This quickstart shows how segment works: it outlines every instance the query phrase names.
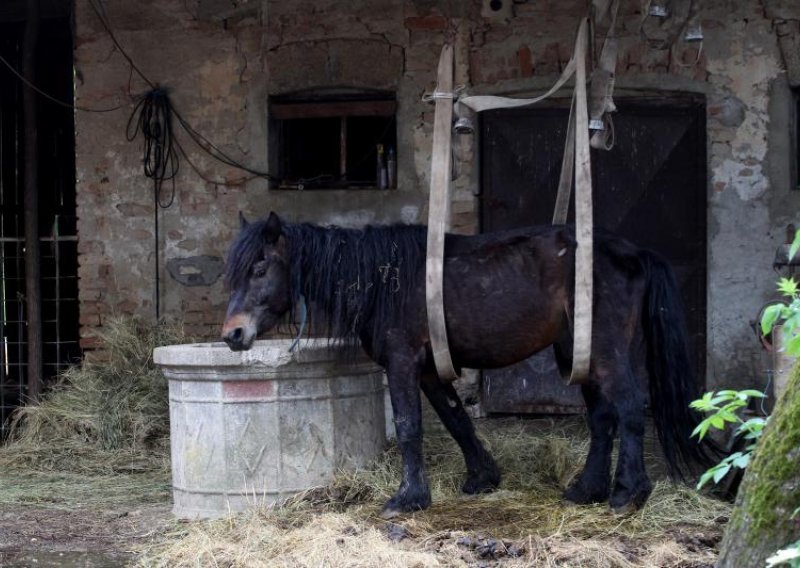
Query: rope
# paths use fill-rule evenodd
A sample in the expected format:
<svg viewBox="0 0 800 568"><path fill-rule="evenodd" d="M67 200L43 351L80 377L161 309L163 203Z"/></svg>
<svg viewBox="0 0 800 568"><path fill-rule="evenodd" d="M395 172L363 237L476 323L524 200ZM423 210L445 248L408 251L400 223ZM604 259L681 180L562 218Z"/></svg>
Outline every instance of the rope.
<svg viewBox="0 0 800 568"><path fill-rule="evenodd" d="M298 345L303 335L307 322L307 318L308 312L307 305L305 297L301 294L300 298L301 320L299 329L297 334L293 342L287 351L293 352Z"/></svg>
<svg viewBox="0 0 800 568"><path fill-rule="evenodd" d="M462 84L457 86L451 91L439 91L437 90L432 93L428 94L423 94L422 99L421 97L422 102L428 103L433 102L438 99L443 99L452 100L457 99L461 92L465 90L466 86Z"/></svg>

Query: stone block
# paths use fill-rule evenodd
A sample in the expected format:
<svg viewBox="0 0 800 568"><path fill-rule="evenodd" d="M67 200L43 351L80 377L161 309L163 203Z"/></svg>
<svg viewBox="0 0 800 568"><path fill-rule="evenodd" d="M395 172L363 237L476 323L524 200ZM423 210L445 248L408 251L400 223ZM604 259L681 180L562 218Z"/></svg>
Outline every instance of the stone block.
<svg viewBox="0 0 800 568"><path fill-rule="evenodd" d="M436 15L406 17L404 21L404 25L407 29L414 30L445 30L448 26L448 21L444 16Z"/></svg>
<svg viewBox="0 0 800 568"><path fill-rule="evenodd" d="M153 216L153 204L145 204L129 202L126 202L115 205L116 209L125 217L132 217Z"/></svg>
<svg viewBox="0 0 800 568"><path fill-rule="evenodd" d="M91 240L85 240L81 239L78 243L78 254L84 255L85 254L90 254L103 255L105 247L103 241Z"/></svg>
<svg viewBox="0 0 800 568"><path fill-rule="evenodd" d="M778 37L778 41L790 86L795 87L800 87L800 22L795 21L781 23L776 26L776 30Z"/></svg>
<svg viewBox="0 0 800 568"><path fill-rule="evenodd" d="M221 257L202 255L183 258L172 258L167 261L167 270L171 277L177 282L185 286L210 286L216 282L224 271L225 264Z"/></svg>
<svg viewBox="0 0 800 568"><path fill-rule="evenodd" d="M524 44L520 46L517 52L518 60L519 64L520 76L525 77L529 77L533 75L533 62L530 48Z"/></svg>
<svg viewBox="0 0 800 568"><path fill-rule="evenodd" d="M767 18L782 20L800 20L800 3L796 0L765 0L764 5L764 12Z"/></svg>
<svg viewBox="0 0 800 568"><path fill-rule="evenodd" d="M383 89L396 89L402 76L404 63L404 49L376 40L347 39L333 39L328 41L302 42L280 46L267 53L267 62L270 76L270 87L275 94L334 85Z"/></svg>

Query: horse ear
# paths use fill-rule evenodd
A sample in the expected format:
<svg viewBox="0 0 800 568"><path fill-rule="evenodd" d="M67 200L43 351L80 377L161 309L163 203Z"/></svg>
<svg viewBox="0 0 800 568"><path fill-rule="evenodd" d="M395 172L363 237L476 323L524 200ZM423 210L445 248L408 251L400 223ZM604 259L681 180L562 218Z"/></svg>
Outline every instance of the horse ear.
<svg viewBox="0 0 800 568"><path fill-rule="evenodd" d="M281 219L273 212L271 211L266 223L265 230L266 241L271 244L276 243L281 233Z"/></svg>
<svg viewBox="0 0 800 568"><path fill-rule="evenodd" d="M240 230L243 229L249 224L241 210L239 212Z"/></svg>

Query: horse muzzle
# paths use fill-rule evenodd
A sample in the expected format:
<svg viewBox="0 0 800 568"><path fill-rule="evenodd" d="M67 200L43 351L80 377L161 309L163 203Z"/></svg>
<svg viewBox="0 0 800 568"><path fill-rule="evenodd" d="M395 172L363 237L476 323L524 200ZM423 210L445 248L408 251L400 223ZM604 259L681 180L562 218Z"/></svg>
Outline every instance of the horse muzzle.
<svg viewBox="0 0 800 568"><path fill-rule="evenodd" d="M223 325L221 337L223 341L227 344L232 351L242 351L250 349L257 334L257 327L253 318L246 314L237 314L226 319Z"/></svg>

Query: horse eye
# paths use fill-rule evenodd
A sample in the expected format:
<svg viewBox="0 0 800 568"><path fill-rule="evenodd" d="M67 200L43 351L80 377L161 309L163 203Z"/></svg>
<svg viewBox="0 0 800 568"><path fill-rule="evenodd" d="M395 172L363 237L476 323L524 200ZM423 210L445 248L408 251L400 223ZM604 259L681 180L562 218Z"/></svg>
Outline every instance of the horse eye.
<svg viewBox="0 0 800 568"><path fill-rule="evenodd" d="M253 274L254 277L259 278L265 276L266 272L266 267L264 266L259 266L254 269Z"/></svg>

